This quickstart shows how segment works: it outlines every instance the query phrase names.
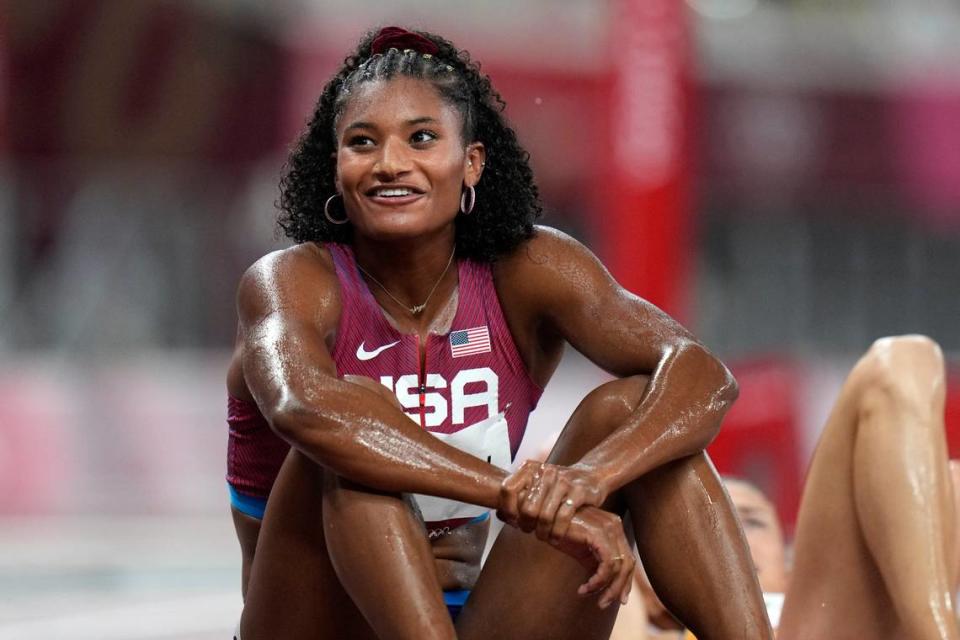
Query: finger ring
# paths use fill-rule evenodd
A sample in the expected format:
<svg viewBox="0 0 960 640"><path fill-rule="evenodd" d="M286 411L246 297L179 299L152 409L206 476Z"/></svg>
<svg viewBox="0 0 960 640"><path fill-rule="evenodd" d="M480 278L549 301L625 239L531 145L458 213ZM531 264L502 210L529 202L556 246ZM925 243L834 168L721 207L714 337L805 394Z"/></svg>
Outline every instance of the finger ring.
<svg viewBox="0 0 960 640"><path fill-rule="evenodd" d="M612 558L612 560L623 560L625 556L621 555L617 555Z"/></svg>
<svg viewBox="0 0 960 640"><path fill-rule="evenodd" d="M565 505L570 506L572 507L575 504L573 500L568 498L564 502Z"/></svg>

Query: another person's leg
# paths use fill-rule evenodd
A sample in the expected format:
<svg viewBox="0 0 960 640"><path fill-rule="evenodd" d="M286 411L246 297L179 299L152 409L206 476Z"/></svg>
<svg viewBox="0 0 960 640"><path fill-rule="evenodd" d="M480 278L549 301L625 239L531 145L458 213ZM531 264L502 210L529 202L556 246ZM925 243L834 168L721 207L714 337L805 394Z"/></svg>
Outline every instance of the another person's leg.
<svg viewBox="0 0 960 640"><path fill-rule="evenodd" d="M732 508L707 456L702 454L668 464L631 483L609 502L610 509L630 508L640 554L659 593L664 593L668 607L703 639L771 638L749 553ZM494 637L534 639L539 638L588 640L609 637L618 607L599 610L596 597L577 597L577 587L587 578L584 567L532 536L511 528L505 528L491 551L477 585L457 624L461 639ZM648 379L639 377L611 381L590 393L574 413L548 459L555 464L573 464L627 419L642 399Z"/></svg>
<svg viewBox="0 0 960 640"><path fill-rule="evenodd" d="M953 552L951 564L951 584L953 592L956 595L960 589L960 460L950 459L948 468L951 480L951 486L953 493L954 523L953 532ZM957 604L955 599L954 606Z"/></svg>
<svg viewBox="0 0 960 640"><path fill-rule="evenodd" d="M859 362L847 379L822 434L809 471L798 519L793 571L778 636L782 640L803 638L842 637L960 639L952 600L950 578L954 539L954 509L948 472L943 418L944 402L944 363L938 346L929 339L916 336L878 340Z"/></svg>

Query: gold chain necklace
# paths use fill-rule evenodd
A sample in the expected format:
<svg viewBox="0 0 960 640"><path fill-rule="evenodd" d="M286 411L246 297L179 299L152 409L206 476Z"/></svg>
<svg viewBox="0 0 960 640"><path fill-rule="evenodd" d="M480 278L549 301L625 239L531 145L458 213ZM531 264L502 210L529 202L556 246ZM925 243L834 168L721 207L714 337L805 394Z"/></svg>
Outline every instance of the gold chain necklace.
<svg viewBox="0 0 960 640"><path fill-rule="evenodd" d="M376 284L393 300L402 307L410 312L412 315L417 316L424 310L441 281L448 271L455 255L456 247L454 243L453 250L443 271L438 279L431 289L428 295L422 304L412 306L408 306L391 293L383 284L368 272L357 262L357 267L362 273Z"/></svg>

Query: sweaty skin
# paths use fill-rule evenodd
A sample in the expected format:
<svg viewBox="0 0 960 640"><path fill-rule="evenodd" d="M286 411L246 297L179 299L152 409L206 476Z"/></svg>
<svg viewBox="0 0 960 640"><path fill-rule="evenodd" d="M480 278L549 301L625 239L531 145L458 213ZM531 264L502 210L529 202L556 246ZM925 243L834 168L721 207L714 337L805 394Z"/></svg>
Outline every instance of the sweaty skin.
<svg viewBox="0 0 960 640"><path fill-rule="evenodd" d="M852 370L825 426L809 470L798 518L794 565L778 632L778 640L800 640L808 638L851 638L957 640L960 636L952 596L957 558L956 521L944 431L944 360L937 344L921 335L878 340Z"/></svg>
<svg viewBox="0 0 960 640"><path fill-rule="evenodd" d="M604 387L581 405L583 418L572 417L542 473L528 466L514 476L433 437L406 417L384 391L338 378L330 355L342 303L332 261L326 249L310 242L265 256L244 275L238 291L239 332L228 380L230 394L255 401L273 429L294 447L275 484L254 555L249 542L259 536L240 518L237 529L252 564L243 621L244 639L314 637L319 630L359 637L455 637L440 597L440 585L472 582L480 548L468 530L462 545L453 538L427 546L419 521L403 494L431 494L496 509L506 519L551 540L550 546L509 526L496 544L456 628L460 638L489 637L491 621L503 627L498 637L600 638L609 633L616 607L604 609L628 593L634 563L617 516L600 508L630 509L641 554L656 558L648 569L671 608L704 638L769 638L769 631L741 532L714 470L702 452L737 393L735 382L722 364L669 316L620 287L590 252L570 237L541 226L534 237L494 265L495 287L508 324L531 378L542 387L550 380L567 342L621 380ZM443 310L458 286L456 268L436 281L450 255L461 188L480 181L484 159L483 145L462 143L459 115L424 81L402 78L365 84L350 101L338 125L337 183L353 229L356 260L384 286L368 285L380 305L399 331L420 336L443 331ZM376 194L379 186L410 188L415 195L397 205ZM423 313L414 316L394 299L420 302L437 286ZM563 513L562 495L575 497L574 508ZM581 593L599 593L599 599L578 599ZM741 605L718 604L721 594ZM298 595L314 593L301 607Z"/></svg>
<svg viewBox="0 0 960 640"><path fill-rule="evenodd" d="M844 386L814 454L803 498L795 551L796 574L790 578L785 557L785 544L776 511L769 499L754 485L732 477L724 482L743 524L763 591L785 594L783 621L777 638L909 640L917 639L950 640L957 638L957 624L952 597L960 580L960 532L955 522L960 502L960 462L951 459L947 465L943 423L943 361L938 345L923 336L900 336L878 340L853 369ZM641 577L628 603L635 606L644 594L651 623L660 628L676 628L671 621L654 616L663 607ZM615 627L616 638L637 639L636 630L628 628L624 607Z"/></svg>

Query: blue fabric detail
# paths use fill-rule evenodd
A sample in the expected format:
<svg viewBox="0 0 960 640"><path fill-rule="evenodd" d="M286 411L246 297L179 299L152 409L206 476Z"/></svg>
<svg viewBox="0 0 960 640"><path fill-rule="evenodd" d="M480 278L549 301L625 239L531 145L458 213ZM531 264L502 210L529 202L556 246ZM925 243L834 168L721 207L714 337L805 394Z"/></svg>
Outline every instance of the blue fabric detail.
<svg viewBox="0 0 960 640"><path fill-rule="evenodd" d="M228 487L231 505L241 512L252 517L262 520L266 505L266 499L246 495L239 492L228 482ZM443 597L451 618L455 621L466 602L471 592L468 588L461 590L443 591ZM489 518L491 513L487 512L471 520L469 524L479 523Z"/></svg>
<svg viewBox="0 0 960 640"><path fill-rule="evenodd" d="M228 487L231 505L235 507L240 512L258 519L263 519L266 503L265 499L240 493L233 486L228 483ZM470 520L467 524L471 525L486 521L490 516L490 512L488 511Z"/></svg>
<svg viewBox="0 0 960 640"><path fill-rule="evenodd" d="M448 606L452 605L463 606L466 602L471 592L469 589L463 589L459 590L443 591L444 601Z"/></svg>
<svg viewBox="0 0 960 640"><path fill-rule="evenodd" d="M490 512L488 511L470 520L467 524L470 525L482 522L486 520L490 517Z"/></svg>
<svg viewBox="0 0 960 640"><path fill-rule="evenodd" d="M452 620L455 622L466 602L471 592L469 589L462 590L443 591L444 601Z"/></svg>
<svg viewBox="0 0 960 640"><path fill-rule="evenodd" d="M243 494L237 491L233 486L228 483L228 487L231 505L239 511L249 516L262 520L263 518L266 505L266 499Z"/></svg>

